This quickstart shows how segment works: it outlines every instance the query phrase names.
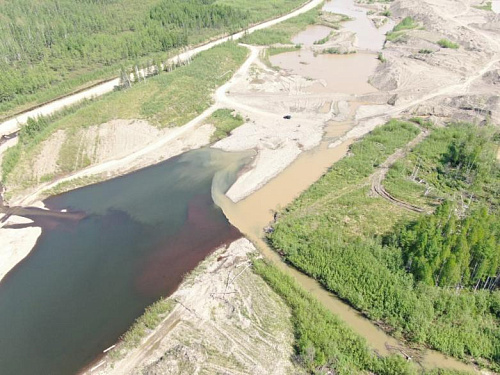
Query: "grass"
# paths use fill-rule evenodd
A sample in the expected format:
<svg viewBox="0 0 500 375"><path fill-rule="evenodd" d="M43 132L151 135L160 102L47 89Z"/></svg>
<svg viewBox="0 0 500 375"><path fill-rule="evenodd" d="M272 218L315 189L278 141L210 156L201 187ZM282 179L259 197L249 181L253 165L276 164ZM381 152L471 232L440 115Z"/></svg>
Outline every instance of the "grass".
<svg viewBox="0 0 500 375"><path fill-rule="evenodd" d="M146 308L144 313L138 318L125 334L122 335L119 347L109 354L115 359L120 358L129 350L137 347L148 334L157 327L160 322L172 311L175 306L175 302L167 298L163 298Z"/></svg>
<svg viewBox="0 0 500 375"><path fill-rule="evenodd" d="M332 47L333 48L329 48L322 50L323 55L324 54L340 54L344 55L351 54L355 54L356 52L355 50L351 51L342 51L338 48Z"/></svg>
<svg viewBox="0 0 500 375"><path fill-rule="evenodd" d="M477 9L488 11L493 11L492 7L492 3L491 1L487 1L484 5L474 6L473 7Z"/></svg>
<svg viewBox="0 0 500 375"><path fill-rule="evenodd" d="M414 375L418 373L432 375L459 375L457 371L437 369L419 372L414 364L405 360L401 356L393 355L386 357L378 357L368 346L365 340L354 332L306 291L300 287L294 279L284 273L274 266L262 260L254 260L253 264L255 272L262 277L277 294L282 297L291 310L295 337L295 361L312 374L319 374L332 373L341 375L348 374L375 373L381 375Z"/></svg>
<svg viewBox="0 0 500 375"><path fill-rule="evenodd" d="M59 170L55 177L77 170L93 162L92 155L81 158L80 142L84 134L83 130L91 126L98 125L114 119L143 119L160 128L180 126L194 118L211 105L213 91L228 80L243 62L248 54L248 50L232 42L228 42L201 53L194 58L191 64L176 69L169 73L164 73L133 85L130 89L113 92L91 102L85 103L63 116L50 119L42 131L32 136L32 141L27 144L20 143L17 147L8 150L2 164L6 169L3 179L9 189L22 189L36 184L37 180L32 178L31 164L41 151L43 142L58 130L64 130L67 136L58 160Z"/></svg>
<svg viewBox="0 0 500 375"><path fill-rule="evenodd" d="M249 44L269 46L275 44L290 44L292 37L309 26L317 24L327 26L336 29L340 28L340 23L349 20L349 17L321 11L321 6L314 8L314 9L271 27L266 29L256 31L242 38L241 42Z"/></svg>
<svg viewBox="0 0 500 375"><path fill-rule="evenodd" d="M498 194L500 188L495 179L495 172L489 173L489 177L482 188L476 189L463 181L452 176L448 177L442 173L445 168L441 165L441 161L454 139L463 139L472 132L477 139L481 133L485 138L493 138L494 129L486 127L476 130L472 127L461 124L455 124L445 128L434 129L431 135L414 149L406 158L395 163L390 169L384 182L387 191L397 198L402 199L414 204L432 209L443 199L454 200L460 200L463 192L466 196L472 194L479 200L486 201L493 205L500 205ZM498 146L491 142L483 148L484 152L494 155ZM422 119L418 119L422 125L432 129L432 124Z"/></svg>
<svg viewBox="0 0 500 375"><path fill-rule="evenodd" d="M257 45L290 44L291 42L291 38L296 34L306 28L307 26L312 25L318 22L321 12L321 7L316 7L314 9L266 29L258 30L248 35L244 36L241 40L242 43Z"/></svg>
<svg viewBox="0 0 500 375"><path fill-rule="evenodd" d="M396 32L404 30L408 30L416 28L418 25L413 18L409 17L405 17L403 20L394 27L393 31Z"/></svg>
<svg viewBox="0 0 500 375"><path fill-rule="evenodd" d="M334 34L333 30L329 35L323 38L313 42L314 45L321 45L327 43Z"/></svg>
<svg viewBox="0 0 500 375"><path fill-rule="evenodd" d="M228 136L231 132L231 131L240 126L245 122L242 116L238 114L235 114L233 110L229 109L218 109L206 120L206 124L207 123L214 125L216 129L214 133L211 137L210 142L215 142Z"/></svg>
<svg viewBox="0 0 500 375"><path fill-rule="evenodd" d="M276 66L273 66L270 60L270 57L276 55L283 53L289 52L293 52L297 51L301 49L301 45L294 45L296 46L278 47L269 47L263 50L261 54L261 60L269 67L276 70L279 70L280 68Z"/></svg>
<svg viewBox="0 0 500 375"><path fill-rule="evenodd" d="M457 49L459 48L459 44L453 42L447 39L441 39L437 41L437 43L438 45L443 48Z"/></svg>
<svg viewBox="0 0 500 375"><path fill-rule="evenodd" d="M420 49L418 52L418 53L423 54L432 54L434 51L427 49Z"/></svg>
<svg viewBox="0 0 500 375"><path fill-rule="evenodd" d="M387 33L386 36L386 40L393 42L401 41L405 39L405 32L409 30L414 29L418 27L418 25L413 18L409 17L406 17L399 23L394 27L392 31Z"/></svg>

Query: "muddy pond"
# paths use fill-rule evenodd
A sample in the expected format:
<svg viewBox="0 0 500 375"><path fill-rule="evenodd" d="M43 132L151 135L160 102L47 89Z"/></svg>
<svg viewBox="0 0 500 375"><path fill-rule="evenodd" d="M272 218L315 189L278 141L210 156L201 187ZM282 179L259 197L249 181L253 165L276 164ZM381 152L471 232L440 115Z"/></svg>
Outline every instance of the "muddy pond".
<svg viewBox="0 0 500 375"><path fill-rule="evenodd" d="M31 254L6 275L0 284L0 373L21 375L44 374L72 374L85 366L119 338L142 313L144 308L163 296L169 295L175 290L185 274L191 270L214 249L241 236L240 232L228 222L222 211L212 201L212 189L226 189L235 180L237 172L249 159L248 154L231 154L209 149L190 152L162 163L113 180L80 189L45 200L46 206L53 210L84 211L85 217L80 220L43 218L38 224L42 226L43 232ZM211 184L216 175L217 185Z"/></svg>

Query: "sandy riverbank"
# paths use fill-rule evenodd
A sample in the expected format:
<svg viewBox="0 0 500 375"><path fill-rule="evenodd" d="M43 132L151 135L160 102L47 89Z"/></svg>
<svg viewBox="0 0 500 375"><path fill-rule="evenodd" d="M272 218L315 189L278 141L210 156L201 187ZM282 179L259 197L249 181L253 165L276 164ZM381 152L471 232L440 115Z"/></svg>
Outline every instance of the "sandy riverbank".
<svg viewBox="0 0 500 375"><path fill-rule="evenodd" d="M18 229L7 228L0 226L0 282L8 272L28 255L35 245L42 231L40 227L30 227ZM3 226L11 224L24 224L32 222L31 220L15 216L11 216L6 222L1 224ZM0 213L0 221L4 215Z"/></svg>
<svg viewBox="0 0 500 375"><path fill-rule="evenodd" d="M93 366L102 365L93 371L88 370L86 374L115 375L150 373L148 374L207 373L274 374L303 373L291 361L293 350L293 334L289 310L282 300L270 288L263 280L252 272L248 255L257 251L247 239L239 239L226 248L219 249L198 266L185 280L178 289L169 299L175 303L175 307L164 319L140 344L138 348L122 353L122 359L116 360L112 358L116 353L103 359ZM119 346L112 351L124 350Z"/></svg>

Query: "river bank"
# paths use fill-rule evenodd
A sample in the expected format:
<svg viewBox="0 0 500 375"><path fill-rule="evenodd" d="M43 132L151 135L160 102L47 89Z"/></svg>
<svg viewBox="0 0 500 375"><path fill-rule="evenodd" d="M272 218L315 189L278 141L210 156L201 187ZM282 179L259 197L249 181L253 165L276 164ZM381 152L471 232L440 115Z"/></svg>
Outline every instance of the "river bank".
<svg viewBox="0 0 500 375"><path fill-rule="evenodd" d="M256 250L247 239L239 239L228 246L220 249L206 259L192 272L188 275L177 291L168 298L175 306L172 312L165 316L157 328L150 330L137 348L126 350L120 344L112 349L112 353L90 367L84 374L132 374L144 372L153 373L177 373L218 372L262 374L286 374L291 372L300 374L304 371L292 362L293 350L293 330L290 320L290 311L280 298L251 269L250 255L256 255Z"/></svg>

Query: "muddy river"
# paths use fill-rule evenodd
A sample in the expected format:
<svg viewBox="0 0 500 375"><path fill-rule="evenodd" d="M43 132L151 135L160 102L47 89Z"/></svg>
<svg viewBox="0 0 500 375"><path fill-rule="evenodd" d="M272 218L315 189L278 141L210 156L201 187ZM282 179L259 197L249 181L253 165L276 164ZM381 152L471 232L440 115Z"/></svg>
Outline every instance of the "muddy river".
<svg viewBox="0 0 500 375"><path fill-rule="evenodd" d="M292 275L305 289L309 291L356 332L365 338L371 347L380 354L387 355L390 347L405 350L405 345L387 334L355 310L320 286L318 282L282 262L281 258L271 250L263 239L263 228L273 220L273 211L284 207L324 174L331 165L346 155L350 142L345 142L334 148L328 148L329 144L352 128L353 122L337 122L331 121L326 124L324 137L320 146L308 152L301 154L297 160L283 172L258 191L247 198L235 204L222 194L215 194L214 199L234 225L256 244L260 251L282 269ZM377 29L368 18L366 9L355 6L353 0L340 0L325 3L323 10L348 15L353 19L343 24L344 28L357 34L356 43L357 49L369 52L343 55L314 54L309 47L316 41L330 34L330 29L322 26L311 26L293 38L293 42L303 44L303 48L299 51L280 54L271 57L271 62L290 73L299 75L320 81L310 90L326 93L361 94L378 91L368 83L369 78L374 72L378 64L376 53L382 49L386 32L393 28L393 23L389 21L381 28ZM473 372L472 368L459 361L431 350L426 350L421 356L420 365L426 368L440 367ZM354 95L350 104L352 112L362 103L356 103Z"/></svg>
<svg viewBox="0 0 500 375"><path fill-rule="evenodd" d="M244 234L253 241L263 254L293 276L328 308L366 339L370 346L381 354L388 354L387 346L403 346L400 342L389 336L346 304L325 290L314 280L287 266L263 241L263 228L272 220L273 210L285 206L313 183L335 162L347 153L349 141L331 149L327 145L353 127L352 122L332 122L326 125L324 139L320 146L302 154L291 166L261 189L235 205L223 194L235 180L238 172L248 161L251 153L230 154L208 149L193 151L146 169L99 184L76 190L47 200L46 206L55 210L67 209L85 213L82 220L40 219L43 232L33 252L7 275L0 284L0 372L8 374L69 374L81 369L117 340L150 303L175 290L185 273L193 268L215 248ZM324 10L350 15L354 20L344 23L344 28L357 33L356 46L365 52L349 55L315 55L309 49L272 56L271 62L285 70L319 81L310 89L325 93L363 94L376 91L367 81L377 66L376 53L383 45L385 28L376 29L366 15L366 10L355 6L352 0L340 0L324 4ZM465 364L428 350L423 357L422 366L471 370ZM314 25L295 37L293 41L308 46L330 34L331 29Z"/></svg>
<svg viewBox="0 0 500 375"><path fill-rule="evenodd" d="M223 195L219 194L214 195L214 200L223 210L229 221L257 246L260 252L283 270L294 277L303 288L307 290L319 300L322 304L339 317L352 329L367 340L368 344L378 353L382 355L389 354L388 347L405 349L405 345L387 334L355 310L322 287L318 282L284 263L276 252L269 248L263 237L263 228L272 221L274 210L284 207L323 175L332 164L344 157L351 142L345 142L333 149L327 147L338 133L340 127L345 131L353 124L332 122L326 129L326 137L318 148L302 154L291 166L261 189L247 198L235 204ZM472 368L459 361L432 350L426 350L422 355L421 365L426 368L440 367L472 372ZM334 134L331 139L327 134Z"/></svg>

